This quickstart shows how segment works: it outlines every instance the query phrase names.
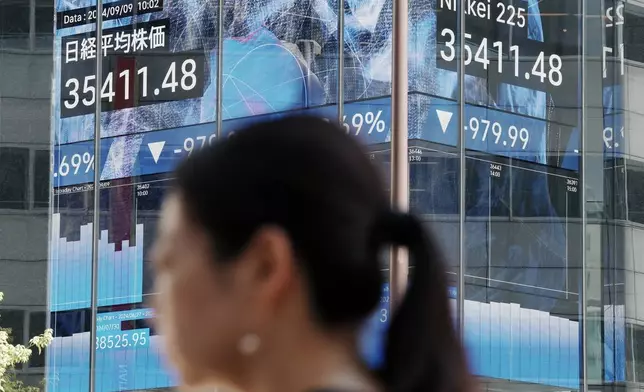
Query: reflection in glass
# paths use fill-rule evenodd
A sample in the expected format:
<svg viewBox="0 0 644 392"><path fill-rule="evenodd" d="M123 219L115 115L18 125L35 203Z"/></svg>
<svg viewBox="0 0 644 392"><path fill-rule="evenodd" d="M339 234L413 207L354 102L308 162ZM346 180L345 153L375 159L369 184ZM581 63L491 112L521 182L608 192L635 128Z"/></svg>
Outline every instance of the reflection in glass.
<svg viewBox="0 0 644 392"><path fill-rule="evenodd" d="M509 388L508 382L542 384L548 388L579 388L581 338L579 320L581 236L579 191L579 143L578 112L568 107L578 107L579 46L566 41L567 33L576 38L579 27L578 16L573 16L579 5L573 2L540 1L512 2L500 1L465 13L465 98L463 136L466 150L464 251L465 255L465 340L474 372L483 377L506 380L500 388ZM448 52L452 43L450 26L441 27L439 16L439 30L444 32L445 40L439 64L446 69L450 67Z"/></svg>

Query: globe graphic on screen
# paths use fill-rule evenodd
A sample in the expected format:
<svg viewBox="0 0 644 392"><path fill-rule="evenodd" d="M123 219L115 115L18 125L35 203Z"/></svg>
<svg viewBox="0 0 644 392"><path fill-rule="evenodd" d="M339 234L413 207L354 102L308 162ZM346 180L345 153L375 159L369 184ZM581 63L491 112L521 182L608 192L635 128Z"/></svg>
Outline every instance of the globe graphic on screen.
<svg viewBox="0 0 644 392"><path fill-rule="evenodd" d="M223 118L235 118L304 108L324 104L324 91L317 77L310 72L301 54L285 46L268 30L260 29L245 37L228 39L224 42L223 71Z"/></svg>

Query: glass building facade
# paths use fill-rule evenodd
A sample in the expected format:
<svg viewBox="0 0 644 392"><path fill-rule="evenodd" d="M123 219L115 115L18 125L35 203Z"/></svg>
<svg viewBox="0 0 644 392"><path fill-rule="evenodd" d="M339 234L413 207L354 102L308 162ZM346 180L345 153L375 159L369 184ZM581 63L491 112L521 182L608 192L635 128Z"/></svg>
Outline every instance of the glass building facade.
<svg viewBox="0 0 644 392"><path fill-rule="evenodd" d="M473 370L485 390L594 391L644 388L644 202L644 147L644 75L644 2L613 0L408 0L407 55L392 50L394 0L116 0L97 4L95 0L10 0L0 2L0 286L6 297L0 308L0 325L10 328L18 344L50 325L56 337L46 354L17 369L18 376L49 391L137 391L175 388L178 378L165 364L159 336L147 322L153 315L146 303L154 295L148 253L157 225L160 204L175 165L194 151L257 120L304 112L339 122L366 146L371 159L391 183L399 183L391 155L399 135L407 142L409 206L440 240L449 265L450 292ZM375 368L381 359L382 335L389 321L386 285L381 309L375 309L360 338L364 360ZM408 128L392 126L392 61L408 59Z"/></svg>

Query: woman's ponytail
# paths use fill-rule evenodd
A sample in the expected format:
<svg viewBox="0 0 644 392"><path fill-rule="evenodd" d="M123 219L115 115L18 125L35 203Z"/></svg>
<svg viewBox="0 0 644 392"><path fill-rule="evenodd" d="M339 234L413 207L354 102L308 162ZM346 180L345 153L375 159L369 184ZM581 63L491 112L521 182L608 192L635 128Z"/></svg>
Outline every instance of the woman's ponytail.
<svg viewBox="0 0 644 392"><path fill-rule="evenodd" d="M467 392L471 390L472 380L468 370L463 349L453 321L448 296L446 273L441 255L433 239L425 233L421 223L411 215L387 211L380 216L375 226L373 236L375 250L387 244L407 247L415 266L410 284L403 300L393 312L394 316L389 329L386 347L385 364L380 372L387 392Z"/></svg>

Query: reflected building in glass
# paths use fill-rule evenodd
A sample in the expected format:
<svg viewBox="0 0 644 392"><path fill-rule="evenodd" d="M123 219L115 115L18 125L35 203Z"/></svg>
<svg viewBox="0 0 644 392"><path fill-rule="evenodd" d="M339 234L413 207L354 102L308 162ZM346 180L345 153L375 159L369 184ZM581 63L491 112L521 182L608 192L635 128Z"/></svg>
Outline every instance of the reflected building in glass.
<svg viewBox="0 0 644 392"><path fill-rule="evenodd" d="M450 294L458 311L471 366L485 389L550 391L640 389L644 380L644 298L637 293L644 261L637 236L644 232L644 157L637 145L644 145L639 92L644 83L644 3L619 1L501 0L486 1L408 0L408 129L392 128L392 60L400 53L392 53L393 0L220 0L129 0L104 2L98 10L95 0L54 1L48 8L35 1L0 5L10 17L0 18L0 64L15 64L0 76L0 163L0 192L0 261L0 282L20 279L25 269L3 267L37 245L41 248L39 273L48 275L47 292L41 294L55 338L46 355L46 389L53 392L98 391L174 389L178 381L164 360L159 336L148 322L154 313L145 305L154 294L148 254L173 168L189 154L255 121L303 112L337 121L365 145L371 159L391 184L393 136L397 131L408 138L410 208L440 240L449 262ZM387 302L366 322L360 343L365 362L376 368L381 361ZM48 226L48 238L3 241L16 219L35 219L40 230ZM33 102L51 102L51 114L37 131L21 131L48 112ZM4 322L17 307L7 303L0 310ZM92 260L96 260L96 287L92 285Z"/></svg>

